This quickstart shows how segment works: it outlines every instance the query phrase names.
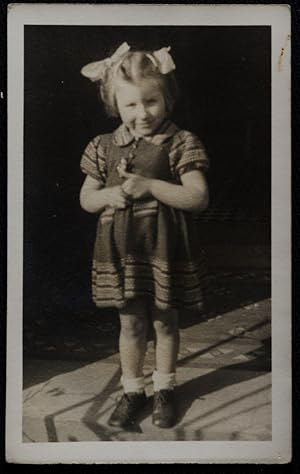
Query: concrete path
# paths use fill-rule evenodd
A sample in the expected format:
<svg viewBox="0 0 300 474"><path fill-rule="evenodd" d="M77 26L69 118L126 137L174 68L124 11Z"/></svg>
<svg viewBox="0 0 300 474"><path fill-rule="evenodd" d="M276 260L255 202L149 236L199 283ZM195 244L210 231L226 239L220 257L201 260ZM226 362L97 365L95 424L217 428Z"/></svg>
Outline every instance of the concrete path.
<svg viewBox="0 0 300 474"><path fill-rule="evenodd" d="M270 310L270 299L266 298L223 313L205 321L191 320L181 331L181 342L177 374L178 384L177 393L179 409L178 425L171 429L158 429L151 424L152 390L151 376L154 360L153 342L149 341L145 365L146 387L149 402L137 423L130 432L108 427L107 421L116 400L121 395L119 360L117 350L109 354L99 351L96 360L57 358L43 358L24 357L24 375L23 442L50 442L116 440L120 441L199 440L245 440L250 441L271 440Z"/></svg>

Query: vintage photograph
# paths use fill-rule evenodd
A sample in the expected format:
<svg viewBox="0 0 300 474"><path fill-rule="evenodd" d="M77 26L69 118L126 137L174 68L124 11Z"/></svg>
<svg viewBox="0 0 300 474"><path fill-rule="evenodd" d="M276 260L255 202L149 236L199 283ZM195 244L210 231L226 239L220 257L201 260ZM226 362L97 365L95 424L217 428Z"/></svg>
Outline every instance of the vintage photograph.
<svg viewBox="0 0 300 474"><path fill-rule="evenodd" d="M217 442L240 442L245 447L254 442L266 447L266 458L274 440L274 403L271 384L283 359L274 367L274 338L278 321L274 297L274 272L287 281L288 260L278 271L274 241L274 185L278 168L274 151L272 24L265 21L231 22L199 21L145 22L146 11L137 10L138 22L111 22L116 10L104 14L100 4L89 12L94 21L56 22L45 16L43 21L27 21L25 16L22 42L23 94L20 109L22 152L19 165L22 195L22 256L19 261L22 292L18 321L7 324L10 335L19 326L21 368L20 444L30 457L37 442L45 454L50 443L64 446L74 463L82 441L95 448L101 443L103 460L113 460L111 453L124 442L153 441L160 461L159 442L180 442L177 450ZM285 34L275 70L285 69L289 38ZM165 461L188 460L184 452ZM289 326L288 301L284 307L286 330ZM287 26L287 15L283 13L283 32ZM284 155L285 167L288 171L290 157ZM288 215L289 201L280 209ZM12 196L16 185L9 181ZM77 7L64 5L70 13ZM187 16L194 13L185 5ZM289 138L288 124L283 136ZM285 235L278 245L286 245ZM11 125L10 140L15 135ZM85 460L100 461L94 457Z"/></svg>

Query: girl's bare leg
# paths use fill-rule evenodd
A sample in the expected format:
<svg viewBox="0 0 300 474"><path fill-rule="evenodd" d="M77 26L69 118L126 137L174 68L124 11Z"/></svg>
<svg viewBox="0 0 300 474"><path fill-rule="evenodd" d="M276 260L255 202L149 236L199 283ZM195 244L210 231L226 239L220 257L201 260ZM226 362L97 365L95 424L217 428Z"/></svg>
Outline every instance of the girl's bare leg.
<svg viewBox="0 0 300 474"><path fill-rule="evenodd" d="M153 307L152 312L152 317L156 338L156 369L158 373L165 374L174 373L176 369L176 363L178 354L179 346L178 314L178 311L174 309L167 311L163 311Z"/></svg>
<svg viewBox="0 0 300 474"><path fill-rule="evenodd" d="M132 379L142 377L143 373L143 367L147 344L147 329L148 325L147 316L147 309L145 303L141 300L133 300L128 303L125 309L120 311L120 318L121 328L119 340L119 347L123 379Z"/></svg>

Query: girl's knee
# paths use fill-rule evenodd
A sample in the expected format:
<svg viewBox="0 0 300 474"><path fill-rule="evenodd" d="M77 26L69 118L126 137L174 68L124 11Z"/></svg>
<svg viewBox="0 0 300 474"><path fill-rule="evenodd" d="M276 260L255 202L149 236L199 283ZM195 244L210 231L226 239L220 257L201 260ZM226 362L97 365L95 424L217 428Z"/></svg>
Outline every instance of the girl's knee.
<svg viewBox="0 0 300 474"><path fill-rule="evenodd" d="M138 338L145 335L147 329L147 325L145 320L142 318L137 319L137 318L133 319L129 317L128 318L124 317L125 318L121 318L121 329L122 335L127 337L128 338Z"/></svg>
<svg viewBox="0 0 300 474"><path fill-rule="evenodd" d="M138 301L134 300L128 304L124 311L120 312L121 333L124 337L131 338L136 338L143 337L146 333L148 324L147 319L147 315L145 307Z"/></svg>
<svg viewBox="0 0 300 474"><path fill-rule="evenodd" d="M165 317L155 318L153 322L154 329L157 335L174 335L178 330L178 323L176 315L172 314L170 315L165 315Z"/></svg>

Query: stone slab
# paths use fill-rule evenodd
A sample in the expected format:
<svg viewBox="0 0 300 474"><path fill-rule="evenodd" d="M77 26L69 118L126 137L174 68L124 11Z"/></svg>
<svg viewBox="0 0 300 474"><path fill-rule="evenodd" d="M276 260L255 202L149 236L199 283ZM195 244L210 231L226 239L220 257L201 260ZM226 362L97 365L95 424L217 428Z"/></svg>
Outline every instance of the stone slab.
<svg viewBox="0 0 300 474"><path fill-rule="evenodd" d="M205 368L178 367L178 376L179 422L173 429L162 430L153 426L151 420L152 385L151 380L151 370L146 372L146 390L150 401L137 425L129 432L110 428L107 424L107 420L121 391L119 380L120 372L117 364L99 362L82 365L77 368L73 364L68 372L66 364L62 361L61 374L58 361L30 361L32 378L35 363L38 383L30 382L24 390L23 428L24 442L57 442L130 440L135 441L186 440L250 440L271 439L271 393L270 374L253 371ZM50 365L56 363L56 375L51 376L46 380L40 381L40 371L43 364L46 373L55 374L55 369Z"/></svg>

